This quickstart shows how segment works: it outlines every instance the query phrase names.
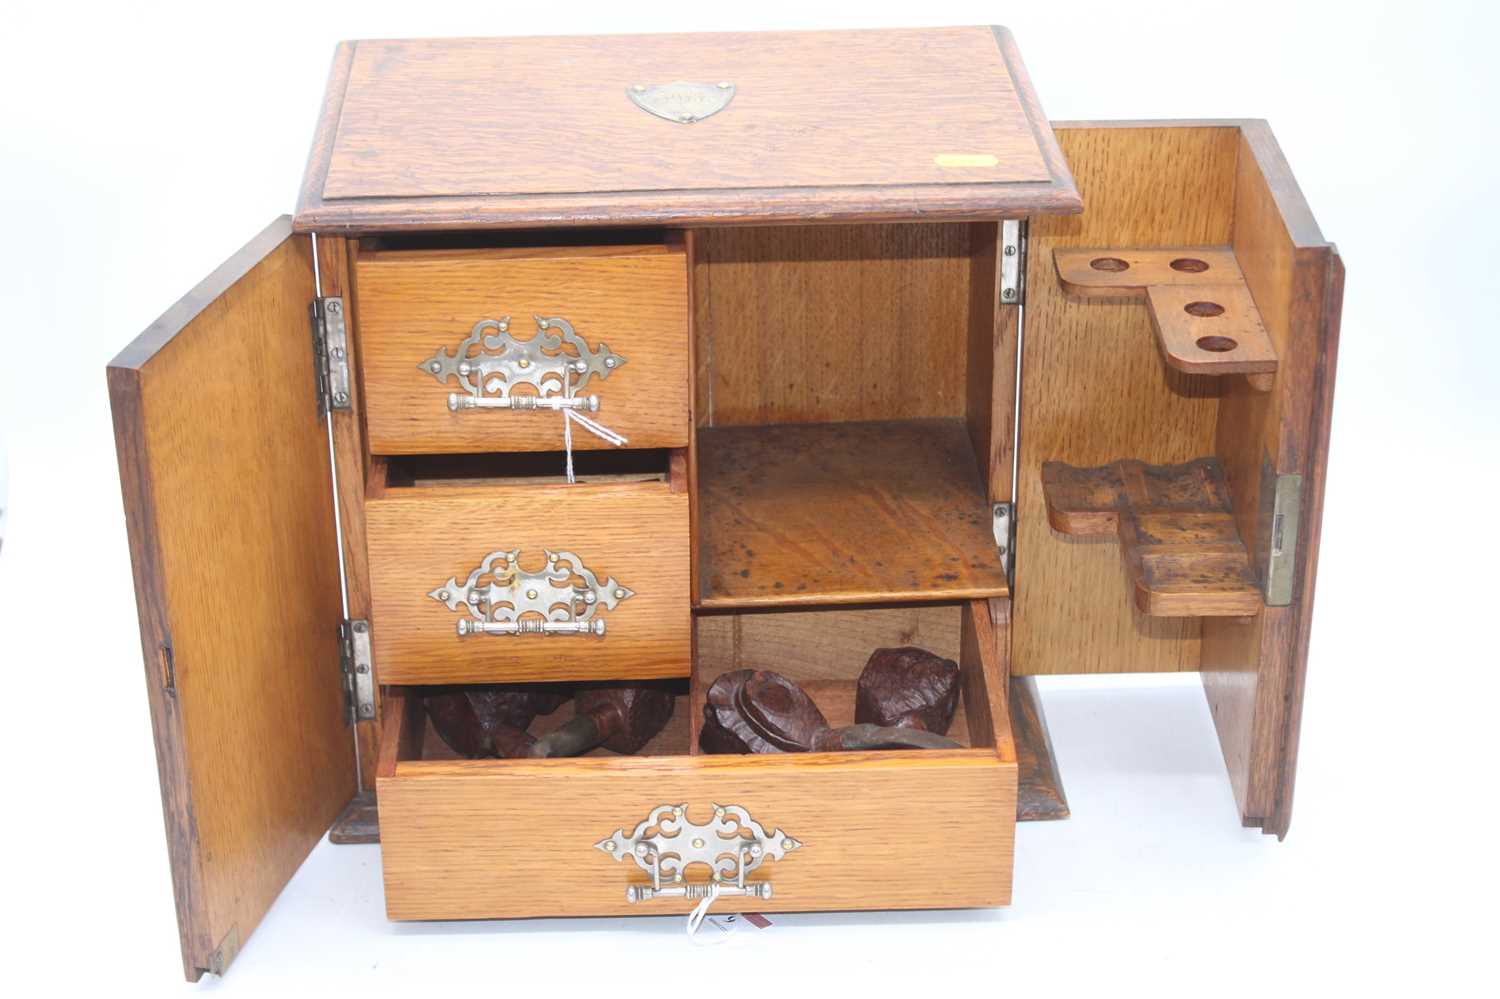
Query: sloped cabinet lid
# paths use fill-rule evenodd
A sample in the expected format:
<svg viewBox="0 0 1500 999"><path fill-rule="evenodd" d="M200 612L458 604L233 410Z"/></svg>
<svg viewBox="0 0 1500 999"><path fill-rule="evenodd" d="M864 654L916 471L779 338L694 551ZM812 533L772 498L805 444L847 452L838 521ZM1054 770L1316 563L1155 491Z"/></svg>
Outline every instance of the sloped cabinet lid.
<svg viewBox="0 0 1500 999"><path fill-rule="evenodd" d="M450 228L601 224L696 224L775 221L993 217L1077 212L1081 202L1008 32L1001 27L868 31L343 42L335 60L296 221L298 229L349 232L399 228ZM674 84L703 111L689 124L652 111L649 97Z"/></svg>

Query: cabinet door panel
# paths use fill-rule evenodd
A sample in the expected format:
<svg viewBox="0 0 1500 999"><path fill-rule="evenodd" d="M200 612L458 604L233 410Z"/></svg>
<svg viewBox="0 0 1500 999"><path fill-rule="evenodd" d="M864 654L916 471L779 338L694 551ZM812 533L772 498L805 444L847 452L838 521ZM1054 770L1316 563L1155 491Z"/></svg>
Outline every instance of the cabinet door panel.
<svg viewBox="0 0 1500 999"><path fill-rule="evenodd" d="M353 753L340 684L337 626L342 617L326 423L317 412L307 311L314 292L310 238L291 235L289 218L276 221L146 330L109 365L108 375L185 973L193 981L207 971L221 972L354 791Z"/></svg>
<svg viewBox="0 0 1500 999"><path fill-rule="evenodd" d="M1059 123L1054 126L1086 204L1081 216L1031 221L1021 383L1013 669L1017 675L1200 670L1244 822L1284 836L1289 817L1319 530L1343 269L1336 250L1324 240L1264 121L1194 121L1177 123ZM1111 540L1062 534L1049 525L1040 468L1050 460L1080 467L1107 465L1124 458L1160 467L1205 459L1222 469L1238 534L1268 598L1252 616L1148 616L1130 598L1119 546ZM1055 249L1097 249L1100 272L1125 271L1131 251L1192 248L1233 257L1277 358L1275 374L1186 375L1165 364L1143 301L1071 294L1058 276ZM1296 549L1278 586L1266 584L1278 480L1300 509L1298 528L1281 542ZM1190 275L1207 267L1186 251L1172 266Z"/></svg>

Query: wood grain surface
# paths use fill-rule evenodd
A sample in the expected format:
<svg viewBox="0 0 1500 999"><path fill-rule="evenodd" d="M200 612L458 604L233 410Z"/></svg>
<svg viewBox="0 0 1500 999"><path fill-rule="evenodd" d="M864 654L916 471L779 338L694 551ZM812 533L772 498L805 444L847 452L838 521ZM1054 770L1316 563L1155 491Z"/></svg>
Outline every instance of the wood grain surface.
<svg viewBox="0 0 1500 999"><path fill-rule="evenodd" d="M700 491L700 606L733 607L938 600L1005 595L1009 591L994 541L989 508L965 424L957 419L699 429Z"/></svg>
<svg viewBox="0 0 1500 999"><path fill-rule="evenodd" d="M1114 536L1118 541L1128 586L1138 610L1150 616L1242 616L1257 613L1261 607L1260 585L1234 521L1224 475L1216 460L1209 458L1173 466L1152 466L1130 459L1086 470L1051 461L1042 467L1047 517L1052 529L1071 536Z"/></svg>
<svg viewBox="0 0 1500 999"><path fill-rule="evenodd" d="M688 497L662 481L610 485L446 486L389 489L366 504L372 579L372 634L374 655L385 683L477 683L580 679L639 679L688 675L691 665L688 528ZM427 595L454 576L461 581L493 551L521 549L521 566L534 571L545 565L545 550L573 552L603 581L610 577L635 592L612 610L599 612L608 627L605 636L457 636L458 614Z"/></svg>
<svg viewBox="0 0 1500 999"><path fill-rule="evenodd" d="M1232 246L1280 359L1270 392L1234 386L1221 404L1214 448L1225 470L1241 532L1258 562L1262 551L1263 470L1303 476L1294 596L1289 606L1265 608L1253 621L1217 621L1205 624L1203 654L1204 681L1237 799L1246 822L1283 837L1289 827L1316 571L1343 282L1343 266L1335 248L1324 239L1271 132L1264 122L1243 122L1239 135Z"/></svg>
<svg viewBox="0 0 1500 999"><path fill-rule="evenodd" d="M1018 759L1018 821L1049 821L1069 818L1070 814L1051 740L1034 677L1011 677L1009 688L1009 716Z"/></svg>
<svg viewBox="0 0 1500 999"><path fill-rule="evenodd" d="M326 426L316 412L307 312L314 290L310 240L292 236L289 218L277 220L146 330L109 365L108 374L184 967L188 980L223 971L297 868L355 792L354 746L345 722L337 637L342 612Z"/></svg>
<svg viewBox="0 0 1500 999"><path fill-rule="evenodd" d="M338 51L299 206L297 225L322 232L437 227L723 222L822 219L848 221L900 217L1015 217L1043 211L1078 211L1078 197L1007 31L984 26L874 31L372 41L345 43ZM734 98L722 112L689 125L663 120L636 107L626 89L681 81L734 84ZM551 71L517 72L523 66L552 67Z"/></svg>
<svg viewBox="0 0 1500 999"><path fill-rule="evenodd" d="M443 383L419 366L441 349L454 353L480 320L511 318L511 336L524 342L539 334L533 316L565 318L594 350L604 343L625 361L605 378L592 377L578 392L600 398L599 411L589 416L626 438L631 448L683 447L689 438L688 304L685 253L678 247L659 245L363 252L355 262L369 449L382 454L453 452L563 450L563 415L554 411L449 410L448 394L466 392L453 378ZM575 427L574 450L611 448L611 443Z"/></svg>
<svg viewBox="0 0 1500 999"><path fill-rule="evenodd" d="M1053 257L1058 279L1069 295L1079 298L1144 301L1148 287L1242 284L1244 279L1232 249L1225 246L1184 246L1171 248L1059 247L1053 250Z"/></svg>
<svg viewBox="0 0 1500 999"><path fill-rule="evenodd" d="M1163 358L1171 367L1189 374L1220 376L1237 374L1270 375L1277 369L1277 356L1249 291L1241 284L1151 287L1147 291L1147 307ZM1251 386L1261 388L1258 381Z"/></svg>
<svg viewBox="0 0 1500 999"><path fill-rule="evenodd" d="M1013 854L1016 775L1015 751L1004 712L995 715L999 726L974 737L970 686L989 699L1000 672L982 640L964 664L971 749L856 753L795 753L760 756L601 757L564 760L435 761L418 759L420 740L388 729L378 781L387 910L393 919L486 918L549 915L643 915L686 912L693 903L663 899L632 906L625 901L625 887L648 878L630 861L617 862L593 845L619 827L630 828L658 804L687 804L690 816L701 820L714 803L742 805L758 820L802 840L804 847L755 872L776 886L772 900L720 899L722 911L812 911L988 906L1009 904ZM389 713L419 726L421 714L396 707L406 698L397 690ZM545 842L545 849L517 849L518 843Z"/></svg>
<svg viewBox="0 0 1500 999"><path fill-rule="evenodd" d="M992 225L900 224L896 225L724 228L695 232L694 291L697 352L696 417L698 426L963 417L973 362L988 372L989 357L970 358L970 329L993 313L993 305L979 305L979 319L971 320L974 254L983 251L982 233L995 231ZM974 391L989 394L986 378Z"/></svg>
<svg viewBox="0 0 1500 999"><path fill-rule="evenodd" d="M1046 522L1040 467L1047 460L1092 467L1128 457L1165 465L1213 454L1220 379L1185 375L1163 365L1147 313L1138 303L1079 300L1069 295L1057 277L1052 254L1058 248L1221 246L1230 244L1238 138L1236 126L1214 125L1066 126L1056 132L1088 206L1083 216L1031 220L1022 369L1015 594L1012 668L1016 675L1194 670L1199 663L1199 627L1192 619L1149 618L1121 597L1119 554L1114 544L1056 534Z"/></svg>

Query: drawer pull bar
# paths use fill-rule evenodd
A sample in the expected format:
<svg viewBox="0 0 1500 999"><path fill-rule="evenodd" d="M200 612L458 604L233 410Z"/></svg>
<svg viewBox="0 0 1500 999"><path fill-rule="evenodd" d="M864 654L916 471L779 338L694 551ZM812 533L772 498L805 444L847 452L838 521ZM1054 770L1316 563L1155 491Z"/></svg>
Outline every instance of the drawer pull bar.
<svg viewBox="0 0 1500 999"><path fill-rule="evenodd" d="M597 412L599 408L599 400L596 395L568 397L542 397L530 395L520 396L488 396L478 397L449 393L448 408L455 412L471 409L507 409L516 411L531 410L547 410L551 411L574 410Z"/></svg>
<svg viewBox="0 0 1500 999"><path fill-rule="evenodd" d="M779 860L804 845L778 828L769 833L743 807L714 805L712 817L705 823L694 823L687 815L687 804L657 806L628 835L622 827L594 846L620 862L628 857L652 878L649 885L633 884L626 888L626 900L632 904L657 899L710 900L717 897L733 896L769 899L774 895L770 880L747 882L747 875L768 860ZM709 867L710 879L702 882L686 882L685 870L695 864Z"/></svg>
<svg viewBox="0 0 1500 999"><path fill-rule="evenodd" d="M547 621L532 619L501 621L479 621L461 618L457 623L458 636L467 636L484 634L501 636L533 634L552 635L580 634L604 637L606 630L605 620Z"/></svg>
<svg viewBox="0 0 1500 999"><path fill-rule="evenodd" d="M603 581L572 552L545 550L546 564L539 571L529 571L519 565L520 549L493 551L461 584L454 576L427 595L461 616L456 625L457 636L491 635L498 636L557 635L606 636L606 623L599 614L611 611L635 593L610 576Z"/></svg>
<svg viewBox="0 0 1500 999"><path fill-rule="evenodd" d="M533 316L538 331L531 339L521 340L511 335L509 315L498 320L480 320L453 352L442 347L417 366L445 385L454 380L463 391L449 394L447 404L453 413L485 409L503 409L515 412L580 410L598 413L599 397L576 395L593 378L605 379L627 361L603 343L594 348L562 317ZM515 387L530 386L532 393L514 393Z"/></svg>

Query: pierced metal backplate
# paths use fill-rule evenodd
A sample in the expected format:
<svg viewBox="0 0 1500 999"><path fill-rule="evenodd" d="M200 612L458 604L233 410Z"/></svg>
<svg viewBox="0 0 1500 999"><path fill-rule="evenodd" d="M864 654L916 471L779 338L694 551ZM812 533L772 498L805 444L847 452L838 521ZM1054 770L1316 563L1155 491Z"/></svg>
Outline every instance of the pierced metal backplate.
<svg viewBox="0 0 1500 999"><path fill-rule="evenodd" d="M509 409L582 409L598 411L598 398L575 395L595 377L604 380L627 360L602 343L593 348L563 317L532 316L537 326L537 335L523 341L510 334L510 316L497 320L486 319L478 322L453 352L441 347L417 366L443 384L455 381L464 392L449 394L448 407L455 411L480 408ZM515 387L530 386L531 393L513 393Z"/></svg>
<svg viewBox="0 0 1500 999"><path fill-rule="evenodd" d="M628 856L653 879L650 886L631 885L625 893L631 903L657 898L704 898L711 894L771 898L771 882L746 882L746 876L768 860L780 860L803 844L778 828L769 833L739 805L714 805L712 817L705 823L694 823L687 815L687 804L657 806L627 835L622 827L594 846L619 861ZM685 882L685 869L698 863L710 868L710 881L690 884Z"/></svg>
<svg viewBox="0 0 1500 999"><path fill-rule="evenodd" d="M427 595L464 616L456 623L459 636L483 634L496 635L558 635L569 634L603 636L606 628L600 611L610 611L635 594L611 577L603 582L572 552L545 550L546 564L539 572L528 571L519 566L520 549L494 551L461 583L454 577Z"/></svg>
<svg viewBox="0 0 1500 999"><path fill-rule="evenodd" d="M635 84L626 89L627 94L636 105L654 116L677 123L690 124L710 117L727 107L737 92L735 85L725 80L712 84L676 81L668 84L657 85Z"/></svg>

